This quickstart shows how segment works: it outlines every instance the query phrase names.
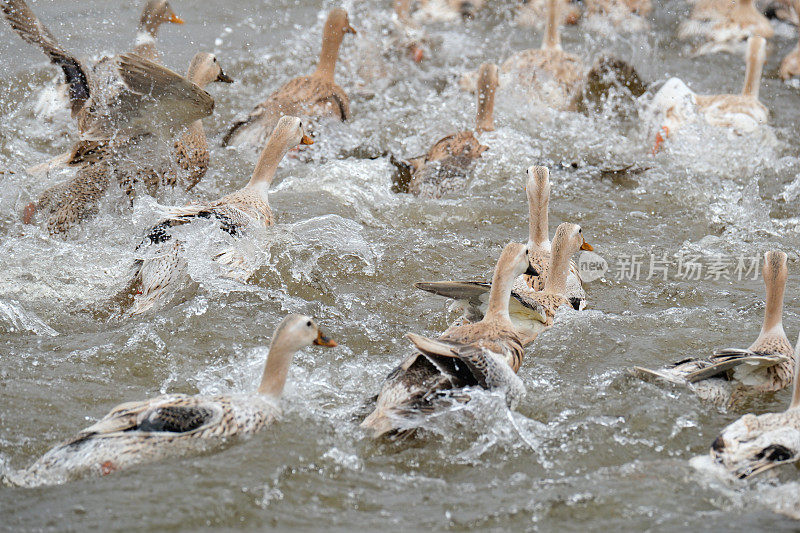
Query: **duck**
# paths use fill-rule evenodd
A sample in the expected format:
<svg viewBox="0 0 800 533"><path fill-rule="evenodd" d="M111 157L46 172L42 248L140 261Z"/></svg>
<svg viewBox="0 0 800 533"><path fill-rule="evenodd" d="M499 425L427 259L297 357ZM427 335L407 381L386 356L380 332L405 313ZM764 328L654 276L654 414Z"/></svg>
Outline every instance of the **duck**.
<svg viewBox="0 0 800 533"><path fill-rule="evenodd" d="M747 414L724 428L711 444L710 453L712 460L740 479L747 479L778 466L797 462L800 458L800 378L798 374L799 364L795 369L792 398L787 411L759 415ZM800 337L793 354L796 361L800 357Z"/></svg>
<svg viewBox="0 0 800 533"><path fill-rule="evenodd" d="M316 70L309 76L302 76L293 79L274 92L245 118L234 123L223 138L222 146L247 147L260 149L280 118L285 115L291 115L309 117L330 117L337 120L345 121L351 118L350 103L347 93L334 80L335 69L341 43L346 34L356 34L356 30L350 25L348 14L344 9L336 8L329 13L324 28L321 53Z"/></svg>
<svg viewBox="0 0 800 533"><path fill-rule="evenodd" d="M417 65L422 62L432 48L432 43L428 35L410 15L411 0L395 0L391 20L387 20L382 16L378 19L380 26L374 27L369 31L360 33L355 42L355 51L341 60L344 69L356 75L355 85L350 90L350 94L369 99L399 80L409 77L402 66L410 60Z"/></svg>
<svg viewBox="0 0 800 533"><path fill-rule="evenodd" d="M556 230L550 251L547 269L538 270L544 254L531 248L530 267L526 275L514 280L509 302L510 318L524 345L533 342L540 333L553 325L556 312L561 306L582 309L580 301L569 290L574 290L578 287L570 284L570 278L578 272L571 272L574 265L571 258L579 250L593 251L593 247L586 242L580 226L572 223L561 223ZM487 293L491 292L492 284L479 281L447 281L443 282L415 282L415 288L460 301L465 315L455 322L454 327L474 322L483 318L488 309ZM534 290L530 285L541 283L542 273L546 276L541 291Z"/></svg>
<svg viewBox="0 0 800 533"><path fill-rule="evenodd" d="M156 132L166 134L212 114L214 101L210 94L182 76L154 62L132 53L118 55L100 62L90 71L75 56L64 50L23 0L2 0L0 6L7 21L23 40L40 47L53 63L62 69L69 87L69 99L72 116L76 120L82 140L106 140L117 137L127 137Z"/></svg>
<svg viewBox="0 0 800 533"><path fill-rule="evenodd" d="M395 0L394 4L395 20L394 27L392 33L392 43L394 48L403 51L416 63L422 62L425 56L425 50L429 45L427 36L424 34L419 25L410 15L411 0Z"/></svg>
<svg viewBox="0 0 800 533"><path fill-rule="evenodd" d="M106 475L142 464L190 454L198 454L214 447L221 447L229 441L249 436L264 430L281 417L280 401L294 353L311 345L335 347L337 342L326 336L311 317L290 313L279 324L273 334L260 384L255 392L210 396L202 395L168 394L140 401L125 402L115 407L102 419L51 449L26 469L6 476L12 484L28 487L61 484L88 475Z"/></svg>
<svg viewBox="0 0 800 533"><path fill-rule="evenodd" d="M670 78L654 96L644 110L645 120L656 124L658 128L652 152L653 156L659 151L663 143L685 125L701 117L706 123L715 127L727 128L737 135L745 135L757 130L768 122L769 111L759 100L759 90L763 67L766 57L766 40L762 37L750 37L748 41L745 80L741 94L699 95L690 90L683 81L677 78Z"/></svg>
<svg viewBox="0 0 800 533"><path fill-rule="evenodd" d="M793 77L800 76L800 26L798 26L798 44L782 59L779 69L779 74L782 80L787 80ZM792 0L794 7L796 13L800 14L800 0Z"/></svg>
<svg viewBox="0 0 800 533"><path fill-rule="evenodd" d="M156 47L156 39L158 31L161 25L165 23L179 24L180 25L184 24L184 20L175 13L167 0L148 0L145 5L141 16L136 37L133 53L152 61L157 62L160 60L159 53Z"/></svg>
<svg viewBox="0 0 800 533"><path fill-rule="evenodd" d="M481 144L477 137L483 133L495 130L493 115L495 95L498 84L498 69L496 65L484 62L479 69L476 123L474 130L465 130L445 137L436 142L426 154L405 161L391 160L401 172L400 182L407 182L408 193L425 198L440 198L447 193L462 188L469 169L489 147Z"/></svg>
<svg viewBox="0 0 800 533"><path fill-rule="evenodd" d="M414 19L418 22L423 24L446 23L460 23L470 19L474 18L477 12L484 7L485 0L421 0L417 9L413 14Z"/></svg>
<svg viewBox="0 0 800 533"><path fill-rule="evenodd" d="M517 374L524 354L522 343L509 317L508 303L514 280L530 269L527 246L519 243L510 243L505 246L495 267L487 312L481 321L452 328L436 339L414 334L408 334L415 351L388 375L377 397L375 409L359 424L375 438L390 436L405 438L414 434L422 418L457 401L468 401L468 394L462 389L472 386L490 390L504 390L507 403L512 410L525 395L525 388Z"/></svg>
<svg viewBox="0 0 800 533"><path fill-rule="evenodd" d="M159 28L163 23L184 24L184 20L178 16L166 0L148 0L145 4L141 15L135 42L132 52L151 61L159 62L160 58L156 45L156 39ZM36 114L45 118L52 118L59 112L69 107L68 84L63 83L58 85L44 89L40 95L35 106Z"/></svg>
<svg viewBox="0 0 800 533"><path fill-rule="evenodd" d="M538 29L542 29L546 26L547 0L523 0L521 4L516 7L514 21L516 25L524 27L533 27ZM579 3L571 0L560 0L560 24L567 25L575 25L581 20L582 12Z"/></svg>
<svg viewBox="0 0 800 533"><path fill-rule="evenodd" d="M37 213L47 217L47 231L53 235L64 234L96 212L98 203L113 182L117 182L129 196L133 196L137 182L143 182L149 194L154 195L161 185L175 186L179 182L188 192L200 181L207 171L210 159L207 140L201 118L189 125L183 133L174 141L172 157L165 158L156 153L148 152L144 158L141 154L143 147L156 142L149 133L131 138L115 139L100 141L78 141L70 152L27 170L30 175L60 167L73 167L77 169L75 176L44 191L35 202L29 203L24 209L22 219L25 224L32 224ZM201 51L192 58L186 78L203 90L211 82L233 83L232 79L224 73L215 56ZM141 162L131 166L131 161Z"/></svg>
<svg viewBox="0 0 800 533"><path fill-rule="evenodd" d="M203 223L212 220L218 225L220 231L234 238L240 238L253 228L267 228L275 222L268 200L268 191L278 165L288 151L300 144L313 144L313 140L306 134L303 123L299 117L284 116L280 118L257 162L251 178L243 188L212 202L193 204L182 207L169 207L164 209L165 218L151 229L136 249L138 257L134 263L130 282L120 295L128 304L130 315L137 315L165 302L168 296L186 276L187 263L182 254L183 244L172 233L174 228L193 223ZM243 282L253 273L243 266L242 259L232 250L224 250L213 258L227 270L224 276Z"/></svg>
<svg viewBox="0 0 800 533"><path fill-rule="evenodd" d="M559 27L559 0L547 0L547 18L543 42L539 49L530 49L518 52L507 59L500 65L501 90L509 87L523 95L532 102L559 110L570 110L575 108L577 99L583 87L587 69L579 57L564 51L561 46ZM461 86L470 86L470 82L464 80Z"/></svg>
<svg viewBox="0 0 800 533"><path fill-rule="evenodd" d="M766 290L766 306L760 334L750 347L744 350L731 348L717 351L709 358L703 359L696 358L684 359L660 370L652 370L636 366L633 370L634 375L644 379L651 379L690 386L701 399L715 405L727 407L735 404L746 396L782 390L791 383L795 366L794 351L785 333L782 323L785 285L788 273L786 253L773 250L764 253L763 277Z"/></svg>
<svg viewBox="0 0 800 533"><path fill-rule="evenodd" d="M768 39L774 36L774 31L769 21L755 6L753 0L735 0L733 7L724 7L722 12L717 11L713 6L699 6L706 18L701 20L690 18L682 22L678 31L678 38L686 40L702 39L703 43L694 50L694 55L702 55L720 52L739 53L742 48L742 44L751 37L758 36ZM697 17L703 17L698 12Z"/></svg>
<svg viewBox="0 0 800 533"><path fill-rule="evenodd" d="M549 233L550 172L546 166L533 165L526 170L526 192L528 203L529 237L527 244L531 266L538 274L525 274L515 282L514 294L518 289L524 293L543 291L547 280L552 254L552 249ZM421 282L416 284L417 288L440 295L456 298L463 295L462 291L480 291L476 295L485 294L482 287L489 285L478 282ZM578 267L574 261L570 259L564 295L575 310L583 310L586 306L586 293L583 286ZM594 250L591 245L585 242L581 244L581 250ZM447 291L455 291L449 295Z"/></svg>

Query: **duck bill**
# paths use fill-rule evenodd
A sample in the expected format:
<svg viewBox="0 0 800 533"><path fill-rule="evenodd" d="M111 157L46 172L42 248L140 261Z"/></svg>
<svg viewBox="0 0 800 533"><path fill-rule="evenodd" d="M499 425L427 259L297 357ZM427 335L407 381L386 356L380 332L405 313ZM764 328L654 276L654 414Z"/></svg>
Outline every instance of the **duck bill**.
<svg viewBox="0 0 800 533"><path fill-rule="evenodd" d="M424 58L424 50L418 46L414 45L410 47L409 52L413 61L416 63L421 63Z"/></svg>
<svg viewBox="0 0 800 533"><path fill-rule="evenodd" d="M172 12L167 20L171 23L175 24L179 24L181 25L185 23L183 19L173 12Z"/></svg>
<svg viewBox="0 0 800 533"><path fill-rule="evenodd" d="M357 34L357 32L352 26L348 24L345 28L344 31L344 33L349 34L347 33L355 35Z"/></svg>
<svg viewBox="0 0 800 533"><path fill-rule="evenodd" d="M305 145L313 145L314 143L313 139L304 133L301 139L300 144Z"/></svg>
<svg viewBox="0 0 800 533"><path fill-rule="evenodd" d="M591 251L593 251L593 246L592 246L584 240L582 244L581 245L580 250Z"/></svg>
<svg viewBox="0 0 800 533"><path fill-rule="evenodd" d="M662 126L656 135L654 145L651 151L651 155L654 156L660 151L661 147L668 137L670 133L670 129L666 126Z"/></svg>
<svg viewBox="0 0 800 533"><path fill-rule="evenodd" d="M233 83L234 79L227 75L223 72L220 69L220 73L216 79L217 82L228 83Z"/></svg>
<svg viewBox="0 0 800 533"><path fill-rule="evenodd" d="M539 274L538 270L529 263L529 264L524 274L530 276L539 276Z"/></svg>
<svg viewBox="0 0 800 533"><path fill-rule="evenodd" d="M335 347L339 344L336 341L324 335L322 331L318 331L317 338L313 342L314 345L329 347Z"/></svg>

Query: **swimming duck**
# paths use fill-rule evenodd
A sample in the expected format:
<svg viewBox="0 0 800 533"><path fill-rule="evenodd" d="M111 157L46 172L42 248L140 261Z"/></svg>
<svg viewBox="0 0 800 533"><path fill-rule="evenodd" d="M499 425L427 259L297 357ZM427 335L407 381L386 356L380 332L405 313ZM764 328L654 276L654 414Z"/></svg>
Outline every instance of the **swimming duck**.
<svg viewBox="0 0 800 533"><path fill-rule="evenodd" d="M268 190L280 161L289 150L300 144L313 144L312 140L306 135L302 121L298 117L283 116L279 121L261 154L249 182L241 189L212 202L190 205L183 207L170 207L165 210L166 219L153 227L137 249L142 258L135 260L132 279L123 294L132 294L130 314L139 314L166 300L167 296L185 276L187 265L182 255L182 243L172 237L172 229L189 223L206 221L212 219L218 222L220 230L236 238L242 237L252 227L267 227L273 225L273 216L268 201ZM231 278L244 281L253 273L248 270L241 271L241 262L232 251L223 251L214 258L218 264L229 267Z"/></svg>
<svg viewBox="0 0 800 533"><path fill-rule="evenodd" d="M184 22L173 10L166 0L148 0L142 12L134 47L132 52L154 62L159 62L159 55L156 46L156 38L158 30L163 23L183 24ZM44 89L37 100L35 107L36 114L48 118L52 118L58 113L69 107L68 86L65 82L55 86L51 86Z"/></svg>
<svg viewBox="0 0 800 533"><path fill-rule="evenodd" d="M510 87L524 95L533 102L561 110L571 109L575 108L575 101L583 86L587 70L582 60L578 57L562 50L559 31L559 0L547 0L547 19L544 39L539 49L530 49L519 52L506 59L500 67L501 83L502 88Z"/></svg>
<svg viewBox="0 0 800 533"><path fill-rule="evenodd" d="M82 140L105 140L119 136L128 137L156 131L168 132L211 114L214 104L213 98L200 87L163 66L134 54L123 54L100 62L91 70L85 68L80 61L63 49L23 0L2 0L0 6L9 24L25 41L40 47L55 65L63 69L69 88L69 100L73 118L77 121Z"/></svg>
<svg viewBox="0 0 800 533"><path fill-rule="evenodd" d="M392 160L404 175L401 181L408 180L408 193L427 198L439 198L448 192L458 189L462 187L469 169L488 147L481 144L477 136L484 132L494 131L493 114L495 94L498 83L497 66L493 64L483 63L479 70L476 124L474 131L462 131L443 138L436 142L427 154L404 161Z"/></svg>
<svg viewBox="0 0 800 533"><path fill-rule="evenodd" d="M569 279L578 272L571 272L574 264L570 258L579 250L593 250L592 246L585 241L580 225L563 223L557 228L550 251L545 281L541 291L536 291L530 286L541 282L537 265L543 260L542 253L530 257L531 267L525 276L514 280L508 305L511 320L524 345L534 341L539 333L552 326L556 312L563 304L577 309L581 308L580 293L569 292L579 288ZM465 312L464 316L456 322L456 326L482 319L487 311L489 298L487 294L491 289L491 283L472 281L448 281L446 282L423 282L415 283L416 288L460 301Z"/></svg>
<svg viewBox="0 0 800 533"><path fill-rule="evenodd" d="M381 388L374 411L365 418L360 427L371 430L373 439L393 432L406 437L412 432L417 419L457 401L468 401L468 395L461 394L459 389L470 386L478 386L487 389L505 389L507 403L513 409L525 393L524 386L516 374L520 367L523 355L522 343L509 318L508 304L513 283L516 278L530 269L526 245L510 243L504 249L495 267L487 312L480 322L452 328L437 339L410 334L415 351L390 373Z"/></svg>
<svg viewBox="0 0 800 533"><path fill-rule="evenodd" d="M526 171L527 178L526 191L528 202L529 234L528 245L531 267L538 273L522 275L521 280L515 281L515 288L512 294L518 289L526 294L530 292L525 289L529 288L536 292L543 291L547 280L552 255L551 242L549 238L549 209L550 189L549 168L542 166L531 166ZM583 310L586 305L586 294L583 288L578 268L574 261L570 259L564 295L575 310ZM477 288L488 284L473 285L477 282L431 282L415 284L418 288L441 295L457 298L465 290L470 293L475 290L484 295L483 289ZM592 246L584 242L580 249L591 250ZM447 293L455 290L453 294Z"/></svg>
<svg viewBox="0 0 800 533"><path fill-rule="evenodd" d="M148 0L145 5L140 20L133 53L155 62L159 61L159 54L156 46L156 38L158 30L163 23L184 24L184 22L173 10L167 0Z"/></svg>
<svg viewBox="0 0 800 533"><path fill-rule="evenodd" d="M533 27L539 29L544 28L546 24L547 0L523 0L521 4L517 7L514 21L517 25L525 27ZM560 9L560 24L569 25L573 25L578 23L582 14L578 3L571 0L560 0L561 4Z"/></svg>
<svg viewBox="0 0 800 533"><path fill-rule="evenodd" d="M798 43L791 52L784 57L780 65L779 72L780 76L784 81L794 76L800 76L800 26L798 26ZM793 0L794 8L796 13L800 14L800 0Z"/></svg>
<svg viewBox="0 0 800 533"><path fill-rule="evenodd" d="M257 106L246 119L238 121L231 127L223 139L223 146L247 146L260 149L280 118L285 115L331 117L343 121L350 118L350 103L346 92L334 82L334 74L340 46L345 34L355 34L356 30L350 25L347 12L338 8L331 11L325 23L321 52L317 69L310 75L295 78L270 95L268 99Z"/></svg>
<svg viewBox="0 0 800 533"><path fill-rule="evenodd" d="M778 251L769 251L764 254L763 276L766 289L766 307L761 332L753 344L747 349L726 349L717 351L710 359L685 359L660 370L651 370L640 367L634 367L634 374L646 379L653 378L679 384L688 384L702 399L717 405L723 406L736 402L742 395L782 390L790 384L794 370L793 349L782 327L782 317L787 270L787 255Z"/></svg>
<svg viewBox="0 0 800 533"><path fill-rule="evenodd" d="M759 100L759 89L763 67L766 57L765 46L766 40L762 37L751 37L748 41L747 62L744 85L741 94L699 95L692 91L678 78L669 79L656 94L645 110L645 115L659 126L653 150L654 155L659 150L662 143L684 125L694 121L699 115L709 124L717 127L728 128L738 135L750 133L767 123L769 111Z"/></svg>
<svg viewBox="0 0 800 533"><path fill-rule="evenodd" d="M688 40L699 38L704 41L695 51L695 55L700 55L719 52L739 53L745 41L754 36L758 36L768 39L774 35L774 31L769 21L754 5L752 0L736 0L732 8L726 8L722 13L716 12L712 9L707 9L709 18L705 20L687 19L679 27L678 35L680 39Z"/></svg>
<svg viewBox="0 0 800 533"><path fill-rule="evenodd" d="M403 51L417 63L420 63L424 58L427 45L427 38L417 23L413 19L410 14L411 0L395 0L394 4L395 18L395 24L392 33L392 41L395 48Z"/></svg>
<svg viewBox="0 0 800 533"><path fill-rule="evenodd" d="M262 431L281 416L280 401L294 353L310 345L334 347L338 344L323 334L313 319L307 316L290 314L281 321L274 332L261 381L256 393L213 396L170 394L142 401L126 402L115 407L101 420L79 432L76 436L54 447L27 469L8 476L12 483L29 487L63 483L83 475L105 475L140 464L188 454L206 451L211 447L221 446L231 439L243 437Z"/></svg>
<svg viewBox="0 0 800 533"><path fill-rule="evenodd" d="M792 399L788 409L783 412L758 415L748 414L726 427L712 443L710 453L713 460L721 464L740 479L748 478L780 465L796 462L800 457L800 377L798 375L799 364L795 370ZM800 357L800 337L793 355L796 361Z"/></svg>
<svg viewBox="0 0 800 533"><path fill-rule="evenodd" d="M96 211L97 204L112 182L116 181L131 196L138 182L142 182L152 196L161 184L174 186L179 182L188 190L195 186L206 173L210 157L202 120L198 119L175 141L172 160L157 153L147 152L145 147L158 141L148 134L133 137L100 141L80 141L73 148L71 152L29 170L29 174L64 166L76 167L77 171L73 178L49 188L25 208L22 221L28 225L33 222L34 215L38 213L48 217L47 227L50 234L63 234ZM232 83L232 79L224 74L214 55L202 52L195 55L189 67L187 78L203 90L209 82Z"/></svg>

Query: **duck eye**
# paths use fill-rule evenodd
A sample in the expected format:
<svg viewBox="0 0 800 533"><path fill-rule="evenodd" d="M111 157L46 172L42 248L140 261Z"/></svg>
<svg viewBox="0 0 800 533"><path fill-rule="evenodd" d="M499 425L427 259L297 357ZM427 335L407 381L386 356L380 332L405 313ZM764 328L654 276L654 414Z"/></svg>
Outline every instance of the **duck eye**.
<svg viewBox="0 0 800 533"><path fill-rule="evenodd" d="M309 320L307 323L307 327L312 327L312 322Z"/></svg>

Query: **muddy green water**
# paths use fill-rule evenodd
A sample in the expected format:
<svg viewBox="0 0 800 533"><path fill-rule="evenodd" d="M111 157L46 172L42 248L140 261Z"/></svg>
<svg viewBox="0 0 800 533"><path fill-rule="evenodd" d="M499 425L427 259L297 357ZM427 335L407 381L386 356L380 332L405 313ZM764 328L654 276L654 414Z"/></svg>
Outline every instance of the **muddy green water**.
<svg viewBox="0 0 800 533"><path fill-rule="evenodd" d="M797 40L786 25L772 41L760 98L771 110L771 133L737 140L710 130L691 131L655 158L649 157L650 135L638 125L632 103L623 117L602 111L586 115L530 109L500 95L496 111L496 131L483 136L490 148L464 191L436 202L393 193L388 154L415 155L441 136L473 125L474 99L456 89L457 75L485 60L502 61L511 51L539 45L540 33L510 26L512 2L498 2L465 27L431 27L438 49L420 69L400 59L391 69L393 77L357 93L353 70L389 26L388 2L347 2L358 37L346 39L336 79L352 93L353 121L322 126L308 161L288 158L281 166L269 198L279 222L258 245L265 262L247 288L221 284L198 268L178 303L136 319L102 318L88 311L123 285L136 243L155 218L153 201L139 200L133 210L114 200L67 242L19 222L21 208L61 175L30 179L22 170L70 147L72 124L63 117L46 124L32 111L37 97L57 74L41 54L0 23L0 168L17 172L0 177L0 469L24 468L57 442L102 416L115 404L167 392L210 393L254 389L273 328L286 312L311 313L341 344L335 351L305 350L296 356L284 400L285 417L263 434L213 454L153 464L114 475L32 490L0 486L0 528L12 530L196 530L201 529L402 530L793 530L798 525L772 511L800 502L794 466L745 485L712 480L688 467L689 458L706 452L717 432L744 412L724 412L702 405L690 392L639 382L625 373L632 364L654 366L728 346L746 347L757 336L764 307L761 279L681 279L673 261L668 279L649 275L649 255L693 254L706 264L717 258L759 257L768 248L784 249L790 256L784 325L792 341L800 330L800 234L799 88L779 81L776 66ZM561 221L576 221L612 270L587 286L589 311L559 314L558 324L529 347L520 374L529 392L516 413L509 413L498 395L480 394L470 407L432 420L426 436L409 444L372 443L358 427L364 401L378 392L382 378L408 353L407 331L436 335L456 316L444 300L413 290L415 280L484 277L506 241L526 239L525 167L544 163L552 168L551 228ZM213 51L237 84L209 87L218 104L205 123L212 145L212 167L193 194L207 200L237 189L249 178L255 157L218 147L225 126L289 78L309 71L317 55L324 12L334 4L320 1L241 0L196 2L173 0L186 25L163 27L158 43L166 65L183 72L195 50ZM590 59L607 50L631 62L649 84L678 75L698 92L740 91L744 61L728 54L696 59L672 36L688 5L672 0L655 6L652 31L637 36L604 37L575 26L564 31L564 47ZM31 5L67 48L88 59L131 47L139 5L38 0ZM785 408L791 392L783 391L744 406L760 412ZM639 280L620 275L619 262L636 254L644 257ZM634 163L645 172L618 175L602 172ZM173 191L158 201L184 203L192 197Z"/></svg>

